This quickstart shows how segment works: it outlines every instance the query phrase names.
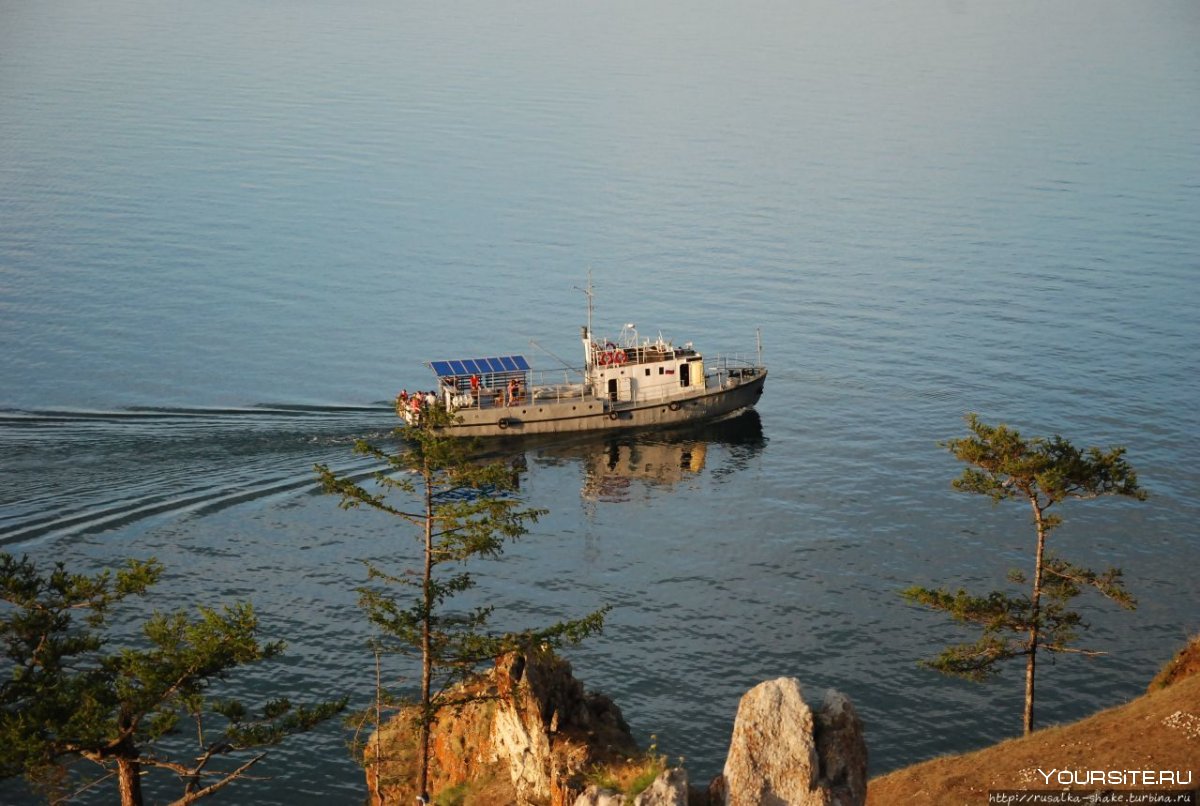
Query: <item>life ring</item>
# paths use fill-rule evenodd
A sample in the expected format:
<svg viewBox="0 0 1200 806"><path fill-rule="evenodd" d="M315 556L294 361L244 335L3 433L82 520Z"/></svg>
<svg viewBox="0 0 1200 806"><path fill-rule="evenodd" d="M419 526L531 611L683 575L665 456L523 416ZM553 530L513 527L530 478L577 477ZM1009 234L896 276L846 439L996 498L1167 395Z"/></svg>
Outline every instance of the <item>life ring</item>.
<svg viewBox="0 0 1200 806"><path fill-rule="evenodd" d="M627 356L624 350L618 348L612 355L612 362L618 366L623 365L627 360Z"/></svg>
<svg viewBox="0 0 1200 806"><path fill-rule="evenodd" d="M614 353L611 351L604 351L598 357L598 361L601 366L606 366L612 363L614 359Z"/></svg>
<svg viewBox="0 0 1200 806"><path fill-rule="evenodd" d="M681 404L677 401L673 401L669 403L668 408L672 411L677 411L681 408Z"/></svg>

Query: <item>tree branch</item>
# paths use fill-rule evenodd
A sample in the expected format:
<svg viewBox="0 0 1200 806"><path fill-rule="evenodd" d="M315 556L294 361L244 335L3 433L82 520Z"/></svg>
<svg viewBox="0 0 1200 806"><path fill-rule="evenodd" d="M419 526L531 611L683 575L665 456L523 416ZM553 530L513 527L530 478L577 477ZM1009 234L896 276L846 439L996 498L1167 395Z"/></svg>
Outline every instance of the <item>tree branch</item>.
<svg viewBox="0 0 1200 806"><path fill-rule="evenodd" d="M1042 644L1041 647L1048 651L1066 654L1076 654L1088 657L1096 657L1110 654L1104 651L1091 650L1069 647L1064 645L1052 644Z"/></svg>
<svg viewBox="0 0 1200 806"><path fill-rule="evenodd" d="M115 770L111 770L104 775L86 784L81 788L70 794L50 800L51 806L69 803L77 797L81 795L85 792L103 782L113 777L117 774ZM102 769L108 769L102 765Z"/></svg>
<svg viewBox="0 0 1200 806"><path fill-rule="evenodd" d="M259 754L218 781L202 789L187 794L183 797L172 802L169 806L186 806L212 794L243 775L247 770L268 755L264 752Z"/></svg>

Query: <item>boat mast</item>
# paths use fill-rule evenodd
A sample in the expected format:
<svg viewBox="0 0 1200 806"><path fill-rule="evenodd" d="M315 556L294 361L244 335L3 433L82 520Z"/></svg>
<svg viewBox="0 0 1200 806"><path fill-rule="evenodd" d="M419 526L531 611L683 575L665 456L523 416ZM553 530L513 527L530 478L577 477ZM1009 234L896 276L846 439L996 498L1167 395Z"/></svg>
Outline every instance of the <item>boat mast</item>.
<svg viewBox="0 0 1200 806"><path fill-rule="evenodd" d="M592 351L591 347L592 337L593 303L593 296L592 273L590 266L588 272L588 281L585 289L574 288L583 292L587 298L587 322L582 333L582 340L585 353L585 368L589 371L592 367Z"/></svg>

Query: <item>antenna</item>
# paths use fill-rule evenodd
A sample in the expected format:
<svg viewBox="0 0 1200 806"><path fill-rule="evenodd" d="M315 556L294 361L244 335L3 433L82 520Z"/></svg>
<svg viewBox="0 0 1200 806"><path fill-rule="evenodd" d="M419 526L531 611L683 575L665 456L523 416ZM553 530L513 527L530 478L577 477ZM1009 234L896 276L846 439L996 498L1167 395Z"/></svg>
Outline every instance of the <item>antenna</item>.
<svg viewBox="0 0 1200 806"><path fill-rule="evenodd" d="M530 339L530 345L544 352L561 363L563 367L569 370L574 370L575 368L559 356L543 346L533 339Z"/></svg>
<svg viewBox="0 0 1200 806"><path fill-rule="evenodd" d="M584 330L582 339L584 348L585 370L590 370L592 367L592 330L593 308L593 296L592 273L590 265L588 271L588 279L586 289L581 289L577 286L572 287L581 291L587 296L587 323Z"/></svg>
<svg viewBox="0 0 1200 806"><path fill-rule="evenodd" d="M593 306L593 295L592 270L589 265L587 278L588 279L586 288L579 288L577 285L572 287L582 292L587 296L587 327L586 336L590 341L592 334Z"/></svg>

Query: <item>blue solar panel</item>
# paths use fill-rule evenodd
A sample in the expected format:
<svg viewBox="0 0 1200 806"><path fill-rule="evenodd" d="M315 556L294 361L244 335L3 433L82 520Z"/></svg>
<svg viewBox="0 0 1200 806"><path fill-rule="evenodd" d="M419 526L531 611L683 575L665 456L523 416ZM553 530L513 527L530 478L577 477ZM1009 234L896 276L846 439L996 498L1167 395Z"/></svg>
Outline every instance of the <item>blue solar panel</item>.
<svg viewBox="0 0 1200 806"><path fill-rule="evenodd" d="M530 370L530 366L524 356L516 355L485 358L464 359L430 362L430 366L438 377L452 377L522 372Z"/></svg>

